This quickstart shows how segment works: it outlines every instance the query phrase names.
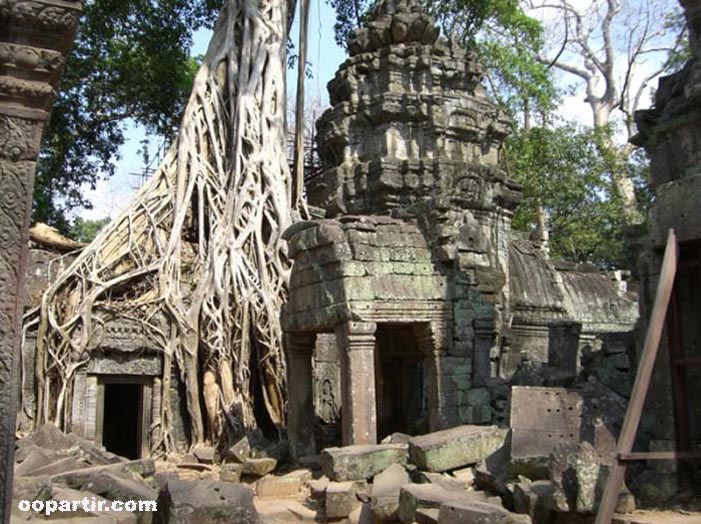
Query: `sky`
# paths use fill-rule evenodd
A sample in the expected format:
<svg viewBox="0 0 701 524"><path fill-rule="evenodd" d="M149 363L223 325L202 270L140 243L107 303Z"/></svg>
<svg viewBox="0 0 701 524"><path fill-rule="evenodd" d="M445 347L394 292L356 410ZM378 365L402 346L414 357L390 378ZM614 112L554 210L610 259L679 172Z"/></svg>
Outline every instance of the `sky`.
<svg viewBox="0 0 701 524"><path fill-rule="evenodd" d="M129 202L142 181L143 165L142 156L139 152L142 147L142 141L147 140L149 151L154 152L161 146L156 137L147 137L143 128L127 123L126 142L120 151L120 158L115 161L116 171L114 176L106 180L100 180L93 191L87 186L84 190L88 199L93 202L93 210L76 210L75 215L88 219L114 218ZM328 106L327 82L332 78L341 62L346 58L345 51L337 46L333 37L334 11L325 0L311 0L308 34L308 60L313 77L306 80L305 86L307 103L324 108ZM577 89L573 89L563 99L559 114L565 119L591 125L591 110L584 100L584 89L582 85ZM194 35L191 53L194 56L205 53L211 34L210 30L200 30ZM293 107L295 96L297 72L295 68L288 70L288 107ZM299 16L296 16L290 37L296 46L298 40ZM591 0L572 0L577 7L585 7L591 4ZM561 80L560 88L572 84L572 77ZM548 23L548 13L541 13L543 22ZM648 97L641 102L643 107L649 106ZM646 70L642 66L640 74L645 74ZM647 0L654 2L666 0Z"/></svg>

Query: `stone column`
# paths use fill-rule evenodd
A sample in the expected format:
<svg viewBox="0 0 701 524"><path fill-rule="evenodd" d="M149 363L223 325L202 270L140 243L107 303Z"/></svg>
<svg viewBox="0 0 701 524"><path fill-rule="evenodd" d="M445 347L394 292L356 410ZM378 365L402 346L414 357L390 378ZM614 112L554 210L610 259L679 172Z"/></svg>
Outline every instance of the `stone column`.
<svg viewBox="0 0 701 524"><path fill-rule="evenodd" d="M341 363L342 413L342 435L343 445L358 444L375 444L377 439L375 375L374 359L376 323L350 321L339 325L335 328Z"/></svg>
<svg viewBox="0 0 701 524"><path fill-rule="evenodd" d="M66 56L72 44L80 12L80 1L74 0L32 1L6 0L0 2L0 298L0 424L0 522L10 522L16 405L16 366L23 298L22 293L27 254L29 220L30 216L35 168L42 134L63 68Z"/></svg>
<svg viewBox="0 0 701 524"><path fill-rule="evenodd" d="M449 423L451 418L447 412L446 400L453 391L448 391L448 378L445 366L446 349L448 344L449 331L445 321L435 321L415 325L413 329L419 349L424 356L425 382L430 431L435 431L445 428Z"/></svg>
<svg viewBox="0 0 701 524"><path fill-rule="evenodd" d="M295 458L316 453L314 430L315 414L313 396L313 384L312 361L316 338L316 333L285 333L285 347L287 362L288 420L287 425L291 456Z"/></svg>

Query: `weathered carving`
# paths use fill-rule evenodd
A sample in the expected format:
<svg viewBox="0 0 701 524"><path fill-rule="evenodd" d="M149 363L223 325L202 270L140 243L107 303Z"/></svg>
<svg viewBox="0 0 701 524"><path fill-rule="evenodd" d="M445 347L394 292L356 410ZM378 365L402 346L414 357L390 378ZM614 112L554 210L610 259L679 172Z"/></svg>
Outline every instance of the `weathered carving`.
<svg viewBox="0 0 701 524"><path fill-rule="evenodd" d="M15 419L14 355L19 341L17 336L23 303L21 280L25 273L28 223L34 172L41 136L66 54L71 46L80 11L80 2L58 0L53 2L0 0L0 294L3 298L0 308L0 487L0 523L9 520L12 480Z"/></svg>

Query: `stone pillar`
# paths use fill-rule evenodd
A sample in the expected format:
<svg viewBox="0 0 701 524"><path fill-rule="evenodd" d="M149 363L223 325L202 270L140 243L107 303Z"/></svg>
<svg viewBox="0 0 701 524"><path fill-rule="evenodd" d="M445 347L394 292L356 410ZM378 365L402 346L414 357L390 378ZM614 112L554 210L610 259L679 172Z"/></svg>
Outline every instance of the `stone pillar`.
<svg viewBox="0 0 701 524"><path fill-rule="evenodd" d="M351 321L337 326L335 331L339 348L341 364L342 412L342 435L343 445L358 444L375 444L377 440L375 374L374 356L376 323Z"/></svg>
<svg viewBox="0 0 701 524"><path fill-rule="evenodd" d="M316 453L314 433L315 414L313 396L313 384L312 361L316 337L315 333L286 333L285 338L285 347L287 362L288 418L287 425L291 456L295 458Z"/></svg>
<svg viewBox="0 0 701 524"><path fill-rule="evenodd" d="M448 343L448 330L445 322L435 322L416 324L413 329L417 340L418 346L425 359L425 378L429 427L430 431L436 431L447 427L453 418L447 412L446 401L450 392L448 370L445 369L446 350Z"/></svg>
<svg viewBox="0 0 701 524"><path fill-rule="evenodd" d="M27 257L28 229L31 207L35 167L43 131L68 52L72 44L79 17L81 4L79 0L28 1L8 0L0 2L0 295L2 299L0 306L0 493L0 522L9 522L11 501L16 405L15 380L21 316L23 305L22 289Z"/></svg>

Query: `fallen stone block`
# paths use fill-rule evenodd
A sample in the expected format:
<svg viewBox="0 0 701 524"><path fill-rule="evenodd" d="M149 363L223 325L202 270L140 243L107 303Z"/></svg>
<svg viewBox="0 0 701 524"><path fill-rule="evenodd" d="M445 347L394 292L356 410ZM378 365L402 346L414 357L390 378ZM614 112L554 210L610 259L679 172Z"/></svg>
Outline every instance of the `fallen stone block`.
<svg viewBox="0 0 701 524"><path fill-rule="evenodd" d="M576 447L561 444L550 454L550 469L551 479L553 483L552 504L553 509L560 512L592 513L596 511L599 501L608 473L608 468L602 465L599 455L591 444L587 442L582 442Z"/></svg>
<svg viewBox="0 0 701 524"><path fill-rule="evenodd" d="M138 460L130 461L106 465L89 467L61 473L51 476L52 481L58 483L63 483L72 488L79 488L91 479L93 476L103 472L116 474L129 473L134 473L142 477L149 477L155 473L155 462L151 459L142 459Z"/></svg>
<svg viewBox="0 0 701 524"><path fill-rule="evenodd" d="M184 480L171 480L160 494L158 501L158 510L154 515L154 524L257 524L259 520L258 515L253 503L253 492L249 487L239 484L209 480L192 481Z"/></svg>
<svg viewBox="0 0 701 524"><path fill-rule="evenodd" d="M249 475L261 477L273 471L277 465L277 461L273 458L263 457L265 458L248 458L243 463L242 473L245 475Z"/></svg>
<svg viewBox="0 0 701 524"><path fill-rule="evenodd" d="M371 494L371 509L376 518L382 522L398 521L399 500L401 488L410 483L409 475L403 466L396 464L391 464L388 468L374 477Z"/></svg>
<svg viewBox="0 0 701 524"><path fill-rule="evenodd" d="M464 491L468 489L467 483L444 473L436 473L417 471L414 476L415 483L426 484L436 484L448 490L460 491Z"/></svg>
<svg viewBox="0 0 701 524"><path fill-rule="evenodd" d="M65 450L79 444L81 439L74 434L65 434L52 423L47 423L38 428L35 432L28 436L19 440L16 444L19 449L24 447L33 445L43 449L55 451Z"/></svg>
<svg viewBox="0 0 701 524"><path fill-rule="evenodd" d="M210 446L201 446L193 449L193 454L199 463L208 464L213 464L215 457L215 448Z"/></svg>
<svg viewBox="0 0 701 524"><path fill-rule="evenodd" d="M477 502L448 502L441 505L438 520L442 524L532 524L530 517L526 515L520 515L512 513L500 506Z"/></svg>
<svg viewBox="0 0 701 524"><path fill-rule="evenodd" d="M298 494L303 483L311 479L311 472L307 470L297 470L282 476L267 475L263 477L256 482L256 496L263 498L282 498Z"/></svg>
<svg viewBox="0 0 701 524"><path fill-rule="evenodd" d="M307 485L310 489L310 497L314 500L323 500L325 493L330 481L327 476L323 476L318 479L309 481L308 480Z"/></svg>
<svg viewBox="0 0 701 524"><path fill-rule="evenodd" d="M532 521L541 524L550 524L552 521L551 504L550 500L554 489L551 481L536 481L529 483L515 483L513 492L514 508L516 513L529 515Z"/></svg>
<svg viewBox="0 0 701 524"><path fill-rule="evenodd" d="M69 471L84 469L88 468L90 466L80 458L72 456L68 456L36 468L31 471L31 473L27 473L27 475L47 475L51 476L63 473Z"/></svg>
<svg viewBox="0 0 701 524"><path fill-rule="evenodd" d="M409 454L411 462L423 470L433 472L441 472L475 464L484 460L504 445L507 432L495 426L480 426L465 425L412 438L409 442Z"/></svg>
<svg viewBox="0 0 701 524"><path fill-rule="evenodd" d="M457 480L465 484L466 489L471 489L475 481L475 471L474 467L467 467L458 469L451 472L452 476Z"/></svg>
<svg viewBox="0 0 701 524"><path fill-rule="evenodd" d="M330 479L334 481L363 480L369 479L383 471L390 465L394 463L405 464L408 456L407 445L401 444L381 444L379 445L354 445L337 448L328 448L322 451L322 471Z"/></svg>
<svg viewBox="0 0 701 524"><path fill-rule="evenodd" d="M26 500L39 500L43 501L51 499L52 483L48 476L34 476L32 477L15 477L12 485L13 491L13 501Z"/></svg>
<svg viewBox="0 0 701 524"><path fill-rule="evenodd" d="M344 518L348 516L354 509L360 505L360 501L356 498L357 488L356 482L346 481L344 482L330 482L327 486L325 492L325 501L324 506L327 519Z"/></svg>
<svg viewBox="0 0 701 524"><path fill-rule="evenodd" d="M433 508L429 508L425 509L418 509L415 516L415 520L417 524L438 524L439 513L439 509Z"/></svg>
<svg viewBox="0 0 701 524"><path fill-rule="evenodd" d="M488 503L500 505L501 501L498 497L491 497L487 494L483 492L455 491L448 490L436 484L408 484L401 488L400 494L398 515L400 520L405 524L409 524L414 521L417 509L438 508L444 503L451 502L474 503L472 502Z"/></svg>
<svg viewBox="0 0 701 524"><path fill-rule="evenodd" d="M21 463L15 465L14 472L16 476L23 476L32 475L35 471L48 465L52 461L41 448L31 446L31 450L24 458Z"/></svg>
<svg viewBox="0 0 701 524"><path fill-rule="evenodd" d="M226 457L227 459L232 460L239 463L243 463L250 458L251 454L251 449L248 437L244 437L237 442L227 450Z"/></svg>
<svg viewBox="0 0 701 524"><path fill-rule="evenodd" d="M241 477L243 470L243 464L235 463L230 463L226 464L222 464L220 468L220 480L224 482L240 482Z"/></svg>
<svg viewBox="0 0 701 524"><path fill-rule="evenodd" d="M91 477L84 483L77 487L82 490L86 490L105 497L111 500L119 500L125 502L131 500L156 500L159 494L149 486L141 477L135 476L129 478L124 476L120 476L107 472L101 472Z"/></svg>

